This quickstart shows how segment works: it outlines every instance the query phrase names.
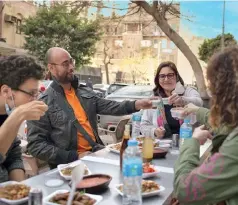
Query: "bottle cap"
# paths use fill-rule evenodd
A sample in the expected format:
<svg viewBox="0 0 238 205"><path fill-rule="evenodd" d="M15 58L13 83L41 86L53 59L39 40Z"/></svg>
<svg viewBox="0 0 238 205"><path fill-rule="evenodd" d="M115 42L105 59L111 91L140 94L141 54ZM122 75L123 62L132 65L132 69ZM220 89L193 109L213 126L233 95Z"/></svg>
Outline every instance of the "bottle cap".
<svg viewBox="0 0 238 205"><path fill-rule="evenodd" d="M125 130L128 131L130 131L130 125L128 124L125 125Z"/></svg>
<svg viewBox="0 0 238 205"><path fill-rule="evenodd" d="M190 118L188 117L187 116L184 120L185 123L190 123Z"/></svg>
<svg viewBox="0 0 238 205"><path fill-rule="evenodd" d="M128 146L137 146L138 144L137 140L133 139L132 139L128 141Z"/></svg>

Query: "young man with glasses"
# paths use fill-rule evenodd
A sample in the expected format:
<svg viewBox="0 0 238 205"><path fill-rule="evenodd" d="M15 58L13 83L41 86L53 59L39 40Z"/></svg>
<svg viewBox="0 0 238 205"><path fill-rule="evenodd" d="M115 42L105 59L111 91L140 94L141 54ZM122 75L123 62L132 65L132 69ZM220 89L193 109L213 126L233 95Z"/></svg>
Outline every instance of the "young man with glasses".
<svg viewBox="0 0 238 205"><path fill-rule="evenodd" d="M44 69L38 64L37 64L33 58L24 56L17 55L0 59L0 130L0 183L10 180L15 181L19 181L24 180L24 169L21 154L20 140L16 138L19 129L22 122L26 120L38 120L42 116L43 116L48 107L44 102L37 101L39 81L43 78Z"/></svg>
<svg viewBox="0 0 238 205"><path fill-rule="evenodd" d="M52 83L41 98L49 107L49 109L44 117L42 117L40 121L32 121L28 122L28 151L35 157L48 162L52 169L61 163L68 163L77 160L81 154L83 154L88 151L96 151L92 145L94 143L100 144L99 148L101 148L103 144L99 137L97 130L97 114L114 115L126 115L140 110L141 109L147 109L152 107L152 102L149 100L125 101L121 103L100 98L89 88L83 85L78 86L78 79L74 76L75 63L70 54L64 49L56 47L49 49L46 56L47 62L47 66L53 79ZM76 121L82 126L86 133L84 135L75 125ZM73 122L67 111L69 108L77 120ZM61 105L62 101L68 103L66 108ZM86 134L92 140L91 143L85 138ZM59 95L61 98L59 101Z"/></svg>

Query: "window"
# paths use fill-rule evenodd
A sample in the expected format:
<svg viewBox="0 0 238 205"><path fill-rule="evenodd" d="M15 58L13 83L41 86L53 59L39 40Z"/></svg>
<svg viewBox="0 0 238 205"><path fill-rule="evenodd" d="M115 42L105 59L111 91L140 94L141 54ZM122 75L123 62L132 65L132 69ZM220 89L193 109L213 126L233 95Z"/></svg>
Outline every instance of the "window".
<svg viewBox="0 0 238 205"><path fill-rule="evenodd" d="M21 19L17 19L16 26L16 32L17 34L21 34L21 26L22 22Z"/></svg>
<svg viewBox="0 0 238 205"><path fill-rule="evenodd" d="M162 49L166 49L167 47L167 39L163 39L162 42Z"/></svg>
<svg viewBox="0 0 238 205"><path fill-rule="evenodd" d="M154 39L153 42L154 45L158 44L158 39Z"/></svg>
<svg viewBox="0 0 238 205"><path fill-rule="evenodd" d="M170 48L173 49L175 48L175 44L171 41L170 42Z"/></svg>
<svg viewBox="0 0 238 205"><path fill-rule="evenodd" d="M108 34L110 29L109 30L109 26L106 26L105 29L107 34Z"/></svg>

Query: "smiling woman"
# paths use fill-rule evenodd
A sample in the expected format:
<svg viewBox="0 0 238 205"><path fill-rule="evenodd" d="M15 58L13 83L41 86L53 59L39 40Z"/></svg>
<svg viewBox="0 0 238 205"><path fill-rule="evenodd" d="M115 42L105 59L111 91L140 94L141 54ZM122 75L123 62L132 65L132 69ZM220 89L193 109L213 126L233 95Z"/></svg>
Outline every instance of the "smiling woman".
<svg viewBox="0 0 238 205"><path fill-rule="evenodd" d="M165 104L160 112L155 109L150 109L143 112L141 124L141 132L144 133L146 129L151 128L151 132L158 138L168 137L172 137L172 134L179 134L180 124L179 120L173 118L171 114L171 109L174 107L182 107L191 102L201 107L203 103L199 93L194 88L184 85L184 82L179 73L176 66L173 62L162 62L158 68L154 79L155 87L153 90L155 96L162 98L164 102L169 102ZM160 123L161 121L161 116L164 123ZM165 115L161 113L165 113Z"/></svg>

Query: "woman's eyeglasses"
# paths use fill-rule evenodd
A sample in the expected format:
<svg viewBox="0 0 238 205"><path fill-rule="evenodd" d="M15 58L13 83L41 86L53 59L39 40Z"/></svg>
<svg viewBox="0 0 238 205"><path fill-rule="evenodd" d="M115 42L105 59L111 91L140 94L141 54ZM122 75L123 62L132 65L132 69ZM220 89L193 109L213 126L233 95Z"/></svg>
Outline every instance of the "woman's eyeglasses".
<svg viewBox="0 0 238 205"><path fill-rule="evenodd" d="M170 80L174 79L175 75L175 73L168 73L170 74L165 75L167 74L159 74L159 79L160 81L164 81L166 78L166 76L168 80Z"/></svg>

